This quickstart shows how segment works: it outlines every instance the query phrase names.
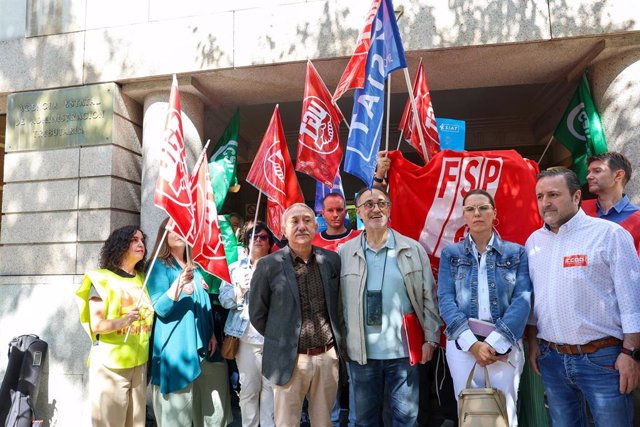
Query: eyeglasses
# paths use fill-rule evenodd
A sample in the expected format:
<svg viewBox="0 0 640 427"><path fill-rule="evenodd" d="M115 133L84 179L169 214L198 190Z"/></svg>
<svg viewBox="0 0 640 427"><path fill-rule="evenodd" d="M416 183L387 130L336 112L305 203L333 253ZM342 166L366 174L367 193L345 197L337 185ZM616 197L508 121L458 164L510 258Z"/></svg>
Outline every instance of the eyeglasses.
<svg viewBox="0 0 640 427"><path fill-rule="evenodd" d="M463 206L463 211L466 213L475 213L476 209L480 214L485 213L493 209L493 206L490 204L485 204L476 206L471 205L467 206Z"/></svg>
<svg viewBox="0 0 640 427"><path fill-rule="evenodd" d="M270 238L269 237L268 235L260 234L256 234L253 236L253 240L256 241L266 241Z"/></svg>
<svg viewBox="0 0 640 427"><path fill-rule="evenodd" d="M357 205L358 208L363 207L367 210L372 210L376 205L380 210L387 208L391 206L391 203L385 200L380 200L376 202L372 201L373 200L369 200L365 202L358 206Z"/></svg>

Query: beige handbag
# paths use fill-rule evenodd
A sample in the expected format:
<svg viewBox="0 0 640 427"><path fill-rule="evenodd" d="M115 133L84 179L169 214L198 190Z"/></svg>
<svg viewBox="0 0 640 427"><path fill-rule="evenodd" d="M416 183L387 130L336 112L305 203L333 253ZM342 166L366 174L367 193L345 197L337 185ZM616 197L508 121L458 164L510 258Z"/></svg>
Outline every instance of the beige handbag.
<svg viewBox="0 0 640 427"><path fill-rule="evenodd" d="M458 400L458 405L459 427L509 427L508 415L506 408L506 400L502 391L491 387L488 371L484 366L485 388L471 388L471 384L476 366L478 364L474 364L469 374L465 389L460 392Z"/></svg>

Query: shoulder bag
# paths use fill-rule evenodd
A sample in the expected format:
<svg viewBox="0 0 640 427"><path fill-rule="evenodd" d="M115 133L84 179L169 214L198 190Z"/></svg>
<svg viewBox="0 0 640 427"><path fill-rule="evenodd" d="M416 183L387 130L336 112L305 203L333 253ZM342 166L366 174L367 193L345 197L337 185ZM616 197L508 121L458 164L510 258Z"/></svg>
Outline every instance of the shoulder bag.
<svg viewBox="0 0 640 427"><path fill-rule="evenodd" d="M465 389L460 392L458 400L458 405L459 427L508 427L509 425L506 407L506 400L502 391L491 387L488 371L484 366L485 388L471 388L471 384L477 362L472 368L469 374Z"/></svg>

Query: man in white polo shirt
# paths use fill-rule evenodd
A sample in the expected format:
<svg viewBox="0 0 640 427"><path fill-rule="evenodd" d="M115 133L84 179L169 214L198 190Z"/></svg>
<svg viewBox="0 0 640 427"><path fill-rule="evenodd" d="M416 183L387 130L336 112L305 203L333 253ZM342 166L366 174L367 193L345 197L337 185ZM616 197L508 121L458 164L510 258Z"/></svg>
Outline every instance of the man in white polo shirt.
<svg viewBox="0 0 640 427"><path fill-rule="evenodd" d="M587 425L582 401L586 399L597 425L632 426L633 408L631 394L640 381L640 265L630 234L616 223L587 216L580 208L581 190L575 172L563 168L540 172L536 186L539 212L545 223L543 227L532 234L525 245L529 261L529 268L534 290L534 307L529 329L529 359L534 370L541 374L548 400L551 423L554 427Z"/></svg>

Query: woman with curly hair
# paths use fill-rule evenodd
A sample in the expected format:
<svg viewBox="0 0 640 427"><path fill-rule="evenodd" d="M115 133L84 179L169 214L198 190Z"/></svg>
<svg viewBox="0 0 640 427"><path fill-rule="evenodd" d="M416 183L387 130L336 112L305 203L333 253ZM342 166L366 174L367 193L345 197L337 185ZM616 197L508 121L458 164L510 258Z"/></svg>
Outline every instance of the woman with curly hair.
<svg viewBox="0 0 640 427"><path fill-rule="evenodd" d="M77 293L81 322L92 341L89 364L89 392L91 404L92 426L145 426L146 364L149 352L149 340L153 318L153 310L147 293L143 288L143 273L145 254L145 236L137 226L126 226L113 231L101 249L99 269L85 274ZM129 329L129 336L124 340Z"/></svg>
<svg viewBox="0 0 640 427"><path fill-rule="evenodd" d="M171 231L162 239L166 228L171 226L167 217L160 225L153 254L158 252L157 260L148 273L148 289L156 315L154 330L153 351L150 373L152 388L154 413L159 427L171 426L190 427L223 427L232 421L226 363L220 357L214 331L214 322L211 304L201 270L187 260L186 243L179 235Z"/></svg>

